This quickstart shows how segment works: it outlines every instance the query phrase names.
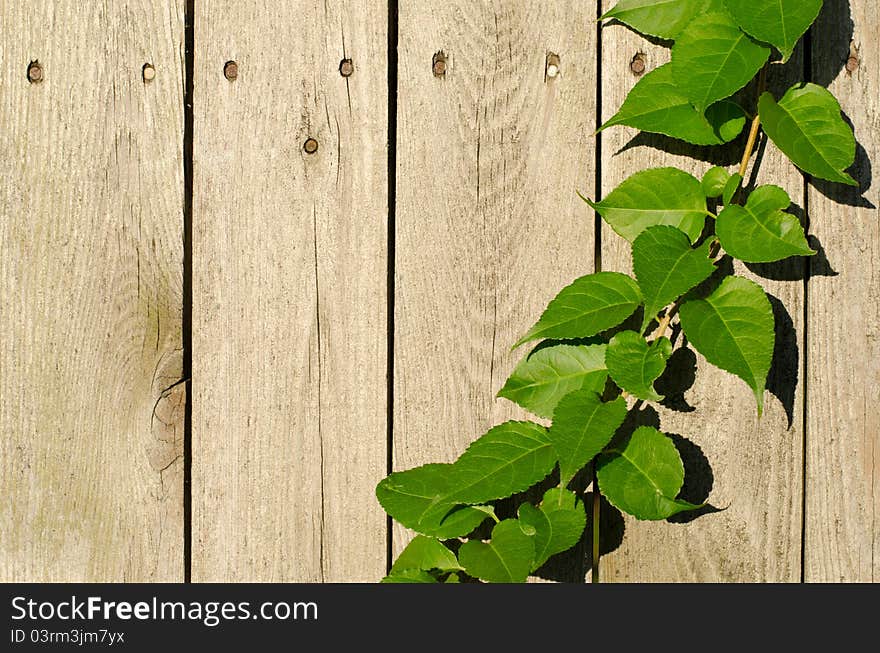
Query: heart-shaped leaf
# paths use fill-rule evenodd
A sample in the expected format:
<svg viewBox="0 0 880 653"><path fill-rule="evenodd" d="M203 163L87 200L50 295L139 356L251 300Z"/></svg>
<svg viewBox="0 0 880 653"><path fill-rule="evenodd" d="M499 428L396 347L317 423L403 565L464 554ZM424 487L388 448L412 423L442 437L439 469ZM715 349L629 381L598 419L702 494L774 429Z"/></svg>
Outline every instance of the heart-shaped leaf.
<svg viewBox="0 0 880 653"><path fill-rule="evenodd" d="M669 40L675 39L681 31L707 4L707 0L620 0L615 6L603 15L601 19L616 19L643 34Z"/></svg>
<svg viewBox="0 0 880 653"><path fill-rule="evenodd" d="M550 488L544 495L543 500L538 508L526 503L520 505L518 513L519 521L532 527L535 532L535 559L532 565L532 572L544 564L551 556L569 549L579 541L586 524L586 516L583 504L573 492L560 488Z"/></svg>
<svg viewBox="0 0 880 653"><path fill-rule="evenodd" d="M700 112L705 111L710 105L733 94L747 84L768 60L770 49L752 39L739 28L729 15L720 12L701 16L690 23L679 36L672 48L671 66L674 80L680 90Z"/></svg>
<svg viewBox="0 0 880 653"><path fill-rule="evenodd" d="M666 362L672 353L672 345L668 338L661 337L649 344L640 334L633 331L622 331L613 337L606 350L606 364L610 376L620 387L635 397L648 401L659 401L664 398L653 389L653 383L665 370Z"/></svg>
<svg viewBox="0 0 880 653"><path fill-rule="evenodd" d="M709 107L705 113L698 111L678 88L673 80L671 66L666 64L646 74L630 91L617 113L602 126L599 131L615 125L624 125L652 133L658 133L699 145L717 145L731 141L741 133L746 121L742 108L734 102L723 100Z"/></svg>
<svg viewBox="0 0 880 653"><path fill-rule="evenodd" d="M609 502L620 510L642 520L661 520L683 511L695 509L700 506L676 499L684 480L684 467L677 449L669 438L652 427L642 426L635 430L624 443L600 456L597 467L597 476L600 489Z"/></svg>
<svg viewBox="0 0 880 653"><path fill-rule="evenodd" d="M627 408L625 400L621 397L606 403L602 402L598 394L591 390L578 390L567 395L559 402L549 435L560 464L560 474L562 485L567 484L573 476L604 448L612 438L616 430L623 422L626 416Z"/></svg>
<svg viewBox="0 0 880 653"><path fill-rule="evenodd" d="M459 502L449 499L451 464L432 463L411 469L390 474L377 485L376 494L380 503L387 513L403 525L425 535L445 539L463 536L471 532L487 518L487 514L469 507L457 507Z"/></svg>
<svg viewBox="0 0 880 653"><path fill-rule="evenodd" d="M420 570L424 571L439 570L444 572L462 570L453 552L436 539L421 535L417 535L400 554L389 572L392 574L406 570Z"/></svg>
<svg viewBox="0 0 880 653"><path fill-rule="evenodd" d="M570 392L580 389L589 389L600 393L604 388L607 376L604 360L605 345L570 345L560 344L539 349L522 359L496 396L507 398L540 417L551 418L560 399Z"/></svg>
<svg viewBox="0 0 880 653"><path fill-rule="evenodd" d="M605 198L597 203L585 198L586 202L621 236L631 242L646 228L657 225L673 226L686 233L693 243L700 235L707 215L706 202L700 181L691 175L675 168L667 167L644 170L634 174L624 181Z"/></svg>
<svg viewBox="0 0 880 653"><path fill-rule="evenodd" d="M503 498L524 490L545 478L555 468L556 454L545 427L532 422L518 421L508 421L493 428L470 445L449 470L450 499L459 504L473 504Z"/></svg>
<svg viewBox="0 0 880 653"><path fill-rule="evenodd" d="M764 185L751 192L744 207L736 205L727 206L718 216L716 224L716 233L726 252L736 258L746 262L757 263L777 261L792 256L809 256L816 253L809 245L800 222L796 216L782 211L792 204L788 194L778 186Z"/></svg>
<svg viewBox="0 0 880 653"><path fill-rule="evenodd" d="M736 276L726 278L713 293L705 299L689 301L682 305L680 315L682 328L690 343L711 363L742 378L753 390L757 402L758 414L762 413L764 388L772 359L775 337L772 307L762 288L752 281Z"/></svg>
<svg viewBox="0 0 880 653"><path fill-rule="evenodd" d="M783 55L783 61L788 61L798 41L816 19L823 4L823 0L725 0L727 8L740 27L754 38L774 45Z"/></svg>
<svg viewBox="0 0 880 653"><path fill-rule="evenodd" d="M710 276L716 270L708 254L709 243L696 249L692 249L686 235L675 227L657 226L645 230L634 242L632 248L633 270L638 281L645 301L645 307L642 331L646 328L649 322L666 306Z"/></svg>
<svg viewBox="0 0 880 653"><path fill-rule="evenodd" d="M488 543L471 540L463 544L459 551L459 559L468 574L485 581L495 583L524 583L532 569L535 555L535 545L533 537L525 534L518 520L508 519L500 522L493 529L491 539Z"/></svg>
<svg viewBox="0 0 880 653"><path fill-rule="evenodd" d="M515 348L527 342L541 338L568 339L587 338L619 324L633 313L642 301L640 291L635 281L626 275L615 272L600 272L579 278L565 288L551 301L539 320L514 346Z"/></svg>
<svg viewBox="0 0 880 653"><path fill-rule="evenodd" d="M858 187L858 182L844 171L854 163L856 147L854 135L850 126L843 120L839 103L827 89L811 83L791 87L778 103L768 91L760 96L758 108L763 127L768 136L791 161L805 172L820 178Z"/></svg>

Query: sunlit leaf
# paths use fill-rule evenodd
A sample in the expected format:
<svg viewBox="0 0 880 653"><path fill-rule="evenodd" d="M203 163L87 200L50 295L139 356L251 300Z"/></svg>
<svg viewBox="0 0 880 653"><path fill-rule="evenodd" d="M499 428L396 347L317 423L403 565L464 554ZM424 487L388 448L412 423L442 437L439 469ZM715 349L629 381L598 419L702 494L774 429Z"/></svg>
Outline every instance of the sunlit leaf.
<svg viewBox="0 0 880 653"><path fill-rule="evenodd" d="M853 164L856 150L855 138L851 127L843 120L839 103L829 91L815 84L809 83L792 87L777 104L770 92L766 92L759 98L759 112L764 130L777 147L796 165L809 174L831 181L854 186L859 185L845 170Z"/></svg>
<svg viewBox="0 0 880 653"><path fill-rule="evenodd" d="M744 207L736 205L727 206L718 216L716 224L716 233L726 252L732 256L743 261L756 263L777 261L792 256L809 256L817 253L808 245L802 225L797 217L784 211L791 203L789 196L781 187L766 185L757 188L751 192Z"/></svg>
<svg viewBox="0 0 880 653"><path fill-rule="evenodd" d="M686 172L671 167L649 169L633 174L598 203L584 198L618 234L632 243L644 229L657 225L667 225L675 227L686 233L693 243L701 235L707 214L706 201L700 181Z"/></svg>
<svg viewBox="0 0 880 653"><path fill-rule="evenodd" d="M763 408L763 397L766 380L771 364L775 339L773 311L769 300L761 287L752 281L736 276L726 278L713 293L705 299L694 299L683 304L680 311L681 326L690 344L711 363L742 378L754 392L759 415Z"/></svg>
<svg viewBox="0 0 880 653"><path fill-rule="evenodd" d="M641 426L619 446L599 457L597 475L600 489L609 502L620 510L643 520L661 520L683 511L695 509L701 507L676 498L681 489L684 479L684 467L677 449L669 438L652 427Z"/></svg>

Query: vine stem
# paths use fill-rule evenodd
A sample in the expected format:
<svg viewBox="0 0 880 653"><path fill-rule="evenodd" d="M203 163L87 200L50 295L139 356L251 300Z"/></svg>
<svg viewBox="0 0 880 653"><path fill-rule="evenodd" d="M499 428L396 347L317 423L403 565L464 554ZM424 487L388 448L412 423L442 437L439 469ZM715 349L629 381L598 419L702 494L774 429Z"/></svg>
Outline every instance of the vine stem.
<svg viewBox="0 0 880 653"><path fill-rule="evenodd" d="M738 171L739 175L744 178L747 170L749 161L753 152L760 126L760 115L756 114L751 123L751 127L743 157Z"/></svg>
<svg viewBox="0 0 880 653"><path fill-rule="evenodd" d="M592 583L600 583L599 567L600 549L599 517L600 513L600 495L595 464L593 470L592 540ZM737 194L742 190L742 183L745 177L757 140L761 124L760 116L757 110L752 120L744 152L739 166L738 173L741 178ZM652 342L664 336L681 304L682 296L668 307L664 315L659 321L658 326L653 335ZM767 63L759 73L757 94L758 98L766 89ZM712 242L709 252L709 258L715 259L722 248L717 238ZM620 395L625 398L630 395L623 389Z"/></svg>
<svg viewBox="0 0 880 653"><path fill-rule="evenodd" d="M740 185L745 177L751 157L754 151L761 125L760 114L756 111L752 121L745 149L739 166L738 173L741 178ZM669 306L664 316L659 322L652 340L656 340L664 335L680 305L682 297ZM758 98L766 89L767 65L766 63L759 73L757 93ZM716 239L710 247L709 258L714 259L720 251L720 242ZM738 191L742 189L741 184Z"/></svg>
<svg viewBox="0 0 880 653"><path fill-rule="evenodd" d="M759 111L756 109L755 115L752 121L750 130L744 153L740 163L738 173L742 179L740 183L744 180L748 167L749 162L753 153L761 123ZM768 65L766 63L759 73L757 92L758 99L766 89L766 82Z"/></svg>

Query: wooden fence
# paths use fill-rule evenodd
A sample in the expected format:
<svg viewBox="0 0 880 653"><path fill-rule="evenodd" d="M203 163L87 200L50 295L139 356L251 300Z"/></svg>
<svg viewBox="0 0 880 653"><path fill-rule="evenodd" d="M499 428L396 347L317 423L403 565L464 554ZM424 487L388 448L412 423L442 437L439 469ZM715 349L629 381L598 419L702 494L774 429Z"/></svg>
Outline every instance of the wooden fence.
<svg viewBox="0 0 880 653"><path fill-rule="evenodd" d="M628 248L575 194L601 196L635 170L666 163L705 171L687 155L725 157L725 151L691 150L619 127L594 137L597 121L612 114L638 78L639 60L651 70L669 53L620 26L598 29L596 2L580 0L225 1L143 0L125 3L35 0L0 3L0 445L0 580L19 581L377 581L408 534L388 524L373 491L387 471L455 457L491 424L522 413L495 395L518 359L508 350L562 285L598 266L627 271ZM875 0L827 0L819 22L789 67L774 67L770 82L778 88L805 75L835 91L861 143L854 172L862 188L851 192L807 182L769 143L761 149L760 180L783 185L801 208L823 253L808 263L743 268L776 298L778 341L764 418L756 419L746 385L683 350L678 361L685 376L696 365L696 382L660 418L665 431L682 434L685 459L721 511L684 523L644 523L610 515L602 576L613 581L870 581L880 579L880 216L880 81L880 10ZM588 578L591 561L581 553L561 563L560 579ZM550 55L559 58L559 75L546 74Z"/></svg>

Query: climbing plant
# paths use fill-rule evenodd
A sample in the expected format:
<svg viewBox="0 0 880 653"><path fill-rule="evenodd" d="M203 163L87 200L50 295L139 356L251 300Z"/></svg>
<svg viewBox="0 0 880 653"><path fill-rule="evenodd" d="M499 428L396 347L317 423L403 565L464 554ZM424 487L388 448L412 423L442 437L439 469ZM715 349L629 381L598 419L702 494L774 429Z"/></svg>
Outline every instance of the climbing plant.
<svg viewBox="0 0 880 653"><path fill-rule="evenodd" d="M603 16L671 44L671 62L647 73L633 88L616 114L599 129L623 125L701 145L723 145L747 134L740 166L734 171L712 166L701 179L671 166L637 171L600 201L585 200L616 233L631 243L633 276L605 270L580 277L559 292L533 326L513 346L537 344L519 363L498 394L545 420L500 423L472 443L453 464L432 463L388 475L376 488L378 500L391 517L418 534L396 559L385 582L523 582L552 556L572 548L583 537L588 513L572 481L584 470L593 478L593 560L598 559L599 493L618 509L642 520L662 520L703 507L681 499L685 468L673 440L651 426L632 426L626 417L643 403L663 400L655 387L674 349L667 332L676 316L687 341L710 363L741 378L752 389L759 417L774 348L774 314L762 286L732 272L727 259L759 264L815 254L785 190L772 184L749 188L744 181L760 130L807 175L842 184L857 185L846 171L855 161L855 138L831 92L812 83L797 83L778 98L765 89L768 66L786 61L821 10L823 0L622 0ZM744 107L751 88L756 79L757 101Z"/></svg>

